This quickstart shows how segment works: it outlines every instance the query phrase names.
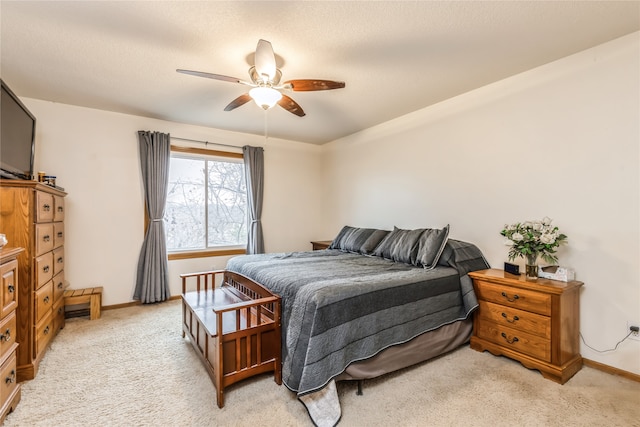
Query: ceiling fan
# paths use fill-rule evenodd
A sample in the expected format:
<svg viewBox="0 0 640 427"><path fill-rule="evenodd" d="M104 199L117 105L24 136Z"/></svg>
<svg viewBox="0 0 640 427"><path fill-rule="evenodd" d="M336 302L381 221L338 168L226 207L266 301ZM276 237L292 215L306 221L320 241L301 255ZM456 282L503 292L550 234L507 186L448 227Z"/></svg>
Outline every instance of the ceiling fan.
<svg viewBox="0 0 640 427"><path fill-rule="evenodd" d="M274 53L271 43L261 39L257 45L255 55L255 65L249 68L250 82L233 77L218 74L180 69L176 69L177 72L196 76L246 85L253 87L250 91L236 98L225 107L224 111L230 111L245 104L252 99L261 107L266 110L277 104L286 110L300 117L305 116L305 113L298 103L287 95L282 93L281 90L304 91L313 91L337 89L345 87L345 83L331 80L307 79L288 80L280 84L282 74L280 70L276 68L276 62Z"/></svg>

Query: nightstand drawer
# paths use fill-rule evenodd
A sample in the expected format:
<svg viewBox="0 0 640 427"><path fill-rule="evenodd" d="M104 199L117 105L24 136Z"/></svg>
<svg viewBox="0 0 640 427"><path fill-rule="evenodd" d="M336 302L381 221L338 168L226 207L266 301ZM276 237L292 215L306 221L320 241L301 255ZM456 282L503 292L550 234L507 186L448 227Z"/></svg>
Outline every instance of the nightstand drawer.
<svg viewBox="0 0 640 427"><path fill-rule="evenodd" d="M500 325L527 332L541 337L547 339L551 339L551 321L550 317L532 313L527 311L515 309L510 307L480 300L479 303L478 317L494 322Z"/></svg>
<svg viewBox="0 0 640 427"><path fill-rule="evenodd" d="M551 362L551 344L550 340L546 339L518 330L502 326L492 322L480 320L477 325L477 336L481 338L501 346L521 353L526 354L547 362Z"/></svg>
<svg viewBox="0 0 640 427"><path fill-rule="evenodd" d="M488 301L507 306L549 316L551 313L551 295L504 285L494 284L481 280L476 280L475 282L478 299Z"/></svg>
<svg viewBox="0 0 640 427"><path fill-rule="evenodd" d="M14 353L4 362L0 368L0 400L5 403L13 394L15 390L18 386L17 379L17 374L16 363L17 361L15 353Z"/></svg>
<svg viewBox="0 0 640 427"><path fill-rule="evenodd" d="M0 318L3 318L16 309L18 305L18 293L17 289L18 279L18 263L16 259L12 259L11 261L4 263L0 265Z"/></svg>
<svg viewBox="0 0 640 427"><path fill-rule="evenodd" d="M17 332L16 329L16 318L15 311L8 316L0 322L0 360L4 359L5 355L9 352L13 350L13 347L16 341Z"/></svg>

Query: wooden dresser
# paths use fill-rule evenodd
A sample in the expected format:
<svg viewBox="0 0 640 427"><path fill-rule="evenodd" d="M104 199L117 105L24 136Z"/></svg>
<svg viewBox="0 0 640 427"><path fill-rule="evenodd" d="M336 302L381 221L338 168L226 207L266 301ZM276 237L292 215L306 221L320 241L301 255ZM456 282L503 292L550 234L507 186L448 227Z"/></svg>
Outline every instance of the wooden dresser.
<svg viewBox="0 0 640 427"><path fill-rule="evenodd" d="M480 305L474 316L474 327L471 339L471 348L480 351L488 350L495 355L501 355L517 360L526 367L539 370L545 378L563 384L582 368L582 358L579 352L579 291L583 283L577 281L563 282L539 278L532 281L525 280L524 275L512 275L501 270L490 269L469 273Z"/></svg>
<svg viewBox="0 0 640 427"><path fill-rule="evenodd" d="M19 346L16 340L16 328L17 324L16 315L19 300L18 294L19 284L17 256L23 252L23 248L13 248L5 247L0 250L0 370L0 426L4 421L6 415L15 409L21 397L21 388L17 381L17 360L16 353Z"/></svg>
<svg viewBox="0 0 640 427"><path fill-rule="evenodd" d="M7 237L10 246L23 246L24 252L18 256L20 289L17 316L18 325L17 334L18 349L17 356L17 371L18 381L33 379L37 372L39 363L44 355L47 346L64 324L64 300L63 296L65 288L64 271L64 199L66 193L38 182L17 180L0 180L0 229Z"/></svg>

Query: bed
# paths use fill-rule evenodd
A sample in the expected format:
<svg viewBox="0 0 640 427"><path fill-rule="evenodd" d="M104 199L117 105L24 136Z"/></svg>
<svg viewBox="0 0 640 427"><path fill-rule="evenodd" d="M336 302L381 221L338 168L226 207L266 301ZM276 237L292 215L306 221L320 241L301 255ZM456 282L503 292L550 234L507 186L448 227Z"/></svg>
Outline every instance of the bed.
<svg viewBox="0 0 640 427"><path fill-rule="evenodd" d="M451 350L468 341L472 328L471 314L478 306L468 272L489 267L480 250L473 244L448 238L449 228L404 230L396 228L392 231L358 228L345 226L326 250L303 252L244 255L228 260L227 270L239 273L255 281L282 298L282 381L305 405L314 423L319 426L334 425L340 420L341 411L334 381L372 378L431 358Z"/></svg>

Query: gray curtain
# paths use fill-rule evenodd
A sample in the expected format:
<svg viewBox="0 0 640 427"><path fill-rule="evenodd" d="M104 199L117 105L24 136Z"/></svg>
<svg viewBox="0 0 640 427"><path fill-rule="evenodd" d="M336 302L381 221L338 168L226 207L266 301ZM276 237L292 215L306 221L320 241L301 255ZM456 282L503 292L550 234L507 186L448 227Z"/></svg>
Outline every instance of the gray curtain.
<svg viewBox="0 0 640 427"><path fill-rule="evenodd" d="M162 302L170 297L168 274L167 252L163 219L167 193L170 158L170 135L157 132L139 131L138 136L140 158L146 206L148 216L148 225L138 261L136 286L133 299L146 303Z"/></svg>
<svg viewBox="0 0 640 427"><path fill-rule="evenodd" d="M264 176L264 151L262 147L243 146L243 154L248 203L249 218L248 231L247 254L251 254L264 253L264 244L261 221L261 215L263 200Z"/></svg>

